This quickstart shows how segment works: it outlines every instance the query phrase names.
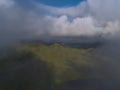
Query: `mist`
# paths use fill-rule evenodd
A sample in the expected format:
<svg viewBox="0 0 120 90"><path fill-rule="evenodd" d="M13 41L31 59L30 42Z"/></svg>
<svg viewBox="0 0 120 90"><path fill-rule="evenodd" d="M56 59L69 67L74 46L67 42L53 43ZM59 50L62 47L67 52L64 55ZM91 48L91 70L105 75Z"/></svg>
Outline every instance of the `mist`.
<svg viewBox="0 0 120 90"><path fill-rule="evenodd" d="M94 54L97 55L103 59L102 55L103 56L106 56L109 60L109 65L105 67L103 65L105 64L100 64L103 69L107 67L107 69L110 69L110 74L111 74L118 79L119 82L120 80L120 70L119 72L120 64L120 60L119 62L120 56L120 42L119 44L120 38L120 10L119 12L120 4L120 0L87 0L83 1L77 5L76 6L58 7L53 6L45 5L41 3L37 3L35 0L31 0L28 4L23 5L18 3L17 0L0 0L0 46L8 46L12 44L18 43L22 40L32 40L30 41L39 40L43 40L47 42L58 42L70 44L73 43L77 44L80 43L80 44L85 43L94 45L94 43L98 42L100 42L96 44L100 47L95 48ZM90 46L89 48L94 48Z"/></svg>
<svg viewBox="0 0 120 90"><path fill-rule="evenodd" d="M107 0L103 1L99 0L87 0L83 1L77 5L75 6L61 7L57 7L41 4L43 3L38 3L33 0L32 0L26 4L21 4L16 1L18 0L0 0L0 46L3 46L18 43L22 40L32 40L30 41L37 40L43 40L47 42L56 42L73 43L77 44L78 43L93 43L100 42L100 45L103 45L97 49L97 52L103 52L109 55L109 56L113 56L112 58L116 60L116 56L117 58L117 62L119 58L119 50L120 46L119 42L120 38L119 36L120 32L120 12L118 11L120 7L120 1L118 0Z"/></svg>

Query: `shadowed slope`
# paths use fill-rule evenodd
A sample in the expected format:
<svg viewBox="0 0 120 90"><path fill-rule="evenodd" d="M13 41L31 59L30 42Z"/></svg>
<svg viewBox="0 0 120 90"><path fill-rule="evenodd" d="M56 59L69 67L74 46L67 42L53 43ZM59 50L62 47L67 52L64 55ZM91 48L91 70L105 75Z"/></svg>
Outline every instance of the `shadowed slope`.
<svg viewBox="0 0 120 90"><path fill-rule="evenodd" d="M51 81L52 83L51 72L46 63L45 63L39 59L34 58L34 57L27 53L23 53L22 51L22 55L19 53L14 53L13 56L11 55L8 57L4 57L6 58L1 59L0 64L1 65L0 68L0 90L51 90L52 86Z"/></svg>

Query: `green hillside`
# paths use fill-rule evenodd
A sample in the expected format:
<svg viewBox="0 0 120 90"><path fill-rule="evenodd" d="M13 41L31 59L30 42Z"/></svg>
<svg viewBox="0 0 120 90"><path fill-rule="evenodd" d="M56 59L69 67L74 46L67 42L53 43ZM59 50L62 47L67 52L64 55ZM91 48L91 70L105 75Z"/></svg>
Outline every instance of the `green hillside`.
<svg viewBox="0 0 120 90"><path fill-rule="evenodd" d="M61 45L56 43L56 44L51 45L37 44L21 44L17 45L13 48L8 49L8 50L1 53L0 60L0 71L1 75L0 82L0 90L59 90L59 86L61 89L61 85L65 85L65 83L70 83L68 82L79 80L83 80L83 83L86 81L85 86L86 88L87 81L85 80L98 79L119 79L119 74L116 74L116 71L113 69L112 64L112 59L103 54L98 53L96 49L91 48L87 49L83 49L73 48ZM89 89L92 90L94 89Z"/></svg>
<svg viewBox="0 0 120 90"><path fill-rule="evenodd" d="M78 79L82 79L92 77L91 74L94 67L95 69L96 65L96 61L97 60L93 59L93 55L91 54L93 51L93 49L79 49L67 47L61 46L63 45L56 44L49 46L44 45L40 44L34 44L30 45L25 45L19 46L18 51L26 51L31 52L38 58L46 62L51 70L52 70L53 74L54 82L55 83L57 84L62 83L66 81Z"/></svg>

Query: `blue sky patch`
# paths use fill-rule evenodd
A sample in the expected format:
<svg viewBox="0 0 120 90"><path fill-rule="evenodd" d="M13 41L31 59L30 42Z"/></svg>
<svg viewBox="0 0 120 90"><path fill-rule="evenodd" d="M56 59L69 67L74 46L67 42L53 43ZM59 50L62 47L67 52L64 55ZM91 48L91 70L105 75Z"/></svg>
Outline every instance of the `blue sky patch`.
<svg viewBox="0 0 120 90"><path fill-rule="evenodd" d="M86 1L84 0L36 0L36 1L41 3L44 4L58 7L67 6L74 6L78 4L83 1Z"/></svg>
<svg viewBox="0 0 120 90"><path fill-rule="evenodd" d="M25 7L30 7L28 8L32 7L32 2L35 2L47 5L58 7L65 7L78 5L80 2L84 1L86 0L16 0L18 4L19 4Z"/></svg>

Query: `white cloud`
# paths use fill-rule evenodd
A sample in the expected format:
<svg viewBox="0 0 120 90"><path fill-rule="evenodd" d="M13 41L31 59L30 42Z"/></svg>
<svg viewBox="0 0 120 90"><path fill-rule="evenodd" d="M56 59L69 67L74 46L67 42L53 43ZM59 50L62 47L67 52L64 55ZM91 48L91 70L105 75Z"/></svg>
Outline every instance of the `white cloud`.
<svg viewBox="0 0 120 90"><path fill-rule="evenodd" d="M106 25L101 25L97 20L92 17L86 17L82 18L78 17L73 19L73 21L69 21L69 18L68 17L64 15L65 16L62 16L58 18L53 17L49 17L49 18L53 24L52 30L49 30L49 33L54 36L89 36L104 35L102 36L106 35L111 34L109 35L114 35L114 34L119 32L120 30L120 22L118 21L114 21L106 22Z"/></svg>
<svg viewBox="0 0 120 90"><path fill-rule="evenodd" d="M46 10L46 11L50 13L50 15L53 15L52 20L54 23L54 28L48 32L52 32L52 35L71 35L77 36L84 35L89 35L102 34L106 34L110 33L112 35L119 32L117 31L120 31L120 11L117 10L120 8L120 0L103 0L105 1L99 0L89 0L85 1L76 6L68 7L63 7L61 8L55 7L44 5L38 5L40 9ZM69 17L72 17L72 21L69 20ZM54 17L55 15L60 16L58 17Z"/></svg>
<svg viewBox="0 0 120 90"><path fill-rule="evenodd" d="M69 21L67 16L62 16L58 18L54 18L51 20L55 20L52 22L54 22L53 27L54 25L54 29L51 31L50 31L52 35L67 36L75 36L86 35L90 35L91 36L96 34L97 33L101 32L100 28L98 27L99 28L96 27L95 29L94 24L95 22L94 21L91 17L77 18L73 19L73 21L71 22Z"/></svg>

